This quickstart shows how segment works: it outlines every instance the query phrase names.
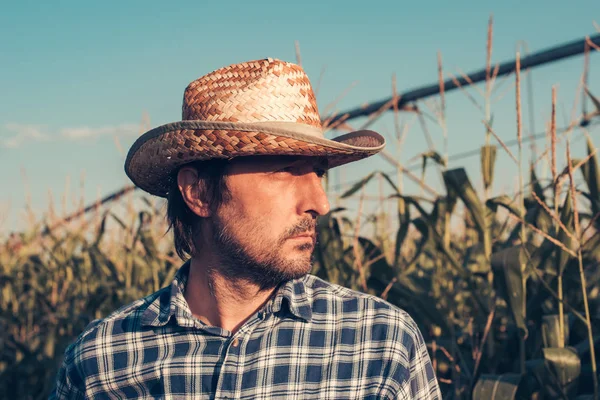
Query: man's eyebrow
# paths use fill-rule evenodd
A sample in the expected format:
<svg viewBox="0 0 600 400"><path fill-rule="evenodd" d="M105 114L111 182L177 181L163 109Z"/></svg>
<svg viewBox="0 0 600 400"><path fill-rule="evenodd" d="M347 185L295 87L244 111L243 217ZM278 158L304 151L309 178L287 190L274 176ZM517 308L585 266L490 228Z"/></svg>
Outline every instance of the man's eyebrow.
<svg viewBox="0 0 600 400"><path fill-rule="evenodd" d="M293 160L289 160L289 164L287 165L295 165L312 164L313 169L319 169L323 168L327 169L329 165L328 161L329 160L325 158L321 160L313 161L301 158L300 158Z"/></svg>
<svg viewBox="0 0 600 400"><path fill-rule="evenodd" d="M322 169L320 168L328 169L329 167L329 160L326 158L324 157L314 162L313 168L316 169Z"/></svg>

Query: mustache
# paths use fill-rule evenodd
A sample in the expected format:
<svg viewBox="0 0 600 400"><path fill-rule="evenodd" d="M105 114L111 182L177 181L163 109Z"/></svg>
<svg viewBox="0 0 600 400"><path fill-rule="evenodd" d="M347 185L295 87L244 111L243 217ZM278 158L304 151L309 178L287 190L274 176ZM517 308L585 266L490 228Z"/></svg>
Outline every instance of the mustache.
<svg viewBox="0 0 600 400"><path fill-rule="evenodd" d="M287 238L293 237L304 233L312 231L316 231L316 225L317 223L315 219L308 218L304 219L294 226L287 230L284 236Z"/></svg>

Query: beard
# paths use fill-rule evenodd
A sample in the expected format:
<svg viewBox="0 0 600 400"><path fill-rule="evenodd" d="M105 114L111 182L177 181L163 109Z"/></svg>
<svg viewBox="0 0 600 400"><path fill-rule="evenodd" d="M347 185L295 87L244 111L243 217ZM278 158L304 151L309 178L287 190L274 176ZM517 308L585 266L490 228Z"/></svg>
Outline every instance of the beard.
<svg viewBox="0 0 600 400"><path fill-rule="evenodd" d="M250 283L258 286L260 291L272 289L287 281L300 278L309 273L312 267L313 259L312 251L307 258L287 259L282 256L282 247L288 238L310 231L315 231L316 225L316 220L312 218L306 218L286 231L275 243L266 243L259 232L250 232L244 237L256 243L252 252L251 245L245 245L219 217L212 220L213 242L221 262L218 268L218 272L229 279L231 283L240 282ZM295 249L303 253L312 250L316 244L316 239L311 243L298 244ZM229 221L237 221L230 217Z"/></svg>

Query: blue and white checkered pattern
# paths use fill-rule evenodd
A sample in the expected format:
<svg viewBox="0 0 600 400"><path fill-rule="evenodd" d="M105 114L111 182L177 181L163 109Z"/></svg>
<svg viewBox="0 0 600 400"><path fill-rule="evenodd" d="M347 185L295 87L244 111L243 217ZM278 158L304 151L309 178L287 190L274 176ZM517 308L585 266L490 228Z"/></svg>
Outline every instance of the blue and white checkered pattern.
<svg viewBox="0 0 600 400"><path fill-rule="evenodd" d="M412 318L405 312L378 298L331 284L311 275L286 283L268 303L245 323L235 334L223 329L206 325L193 316L183 295L189 269L187 262L178 272L170 286L118 310L107 318L92 322L66 352L51 399L114 398L219 399L442 399L439 388L422 335Z"/></svg>

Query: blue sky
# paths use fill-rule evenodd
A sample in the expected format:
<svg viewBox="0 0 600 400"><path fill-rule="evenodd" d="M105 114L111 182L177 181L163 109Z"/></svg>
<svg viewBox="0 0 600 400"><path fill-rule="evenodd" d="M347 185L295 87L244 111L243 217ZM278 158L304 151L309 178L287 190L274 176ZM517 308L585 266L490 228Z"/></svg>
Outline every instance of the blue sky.
<svg viewBox="0 0 600 400"><path fill-rule="evenodd" d="M299 42L303 65L315 87L325 67L317 96L321 110L354 82L352 89L335 107L342 110L391 95L391 74L396 73L399 92L437 81L436 53L442 51L445 72L473 71L484 66L488 15L494 14L494 36L493 63L513 59L518 40L525 40L532 52L595 33L594 22L600 23L600 9L596 0L544 1L410 2L393 1L371 2L336 1L318 2L244 2L158 1L96 2L66 1L44 2L14 2L4 6L0 18L0 176L0 214L4 216L0 232L22 229L22 214L26 189L31 194L33 207L40 215L47 209L49 189L58 204L70 176L70 191L78 193L80 176L85 173L85 200L90 202L129 183L123 171L124 154L120 152L116 137L124 153L139 134L144 112L149 116L151 127L180 119L182 91L189 82L219 67L243 61L267 57L295 61L295 41ZM532 73L536 132L542 130L549 116L551 85L558 85L559 101L558 126L565 125L564 114L570 114L583 64L582 56L535 69ZM483 145L482 116L458 90L447 96L447 117L450 155ZM510 90L493 106L495 130L504 140L515 138L514 90ZM392 140L388 149L405 161L428 148L421 128L415 123L400 154ZM388 163L377 157L347 167L334 180L355 180L375 169L390 169ZM499 158L498 192L514 185L516 169L505 155ZM591 55L590 90L600 94L599 54ZM474 157L450 166L465 166L479 187L479 158ZM372 127L390 135L393 125L389 115ZM441 152L442 130L432 124L429 128ZM583 142L573 135L573 151L577 157L583 155ZM432 186L440 187L434 172L428 179ZM509 89L514 80L511 76L502 87ZM25 187L22 171L26 173L29 189ZM590 133L597 138L598 128ZM469 92L479 98L476 89Z"/></svg>

